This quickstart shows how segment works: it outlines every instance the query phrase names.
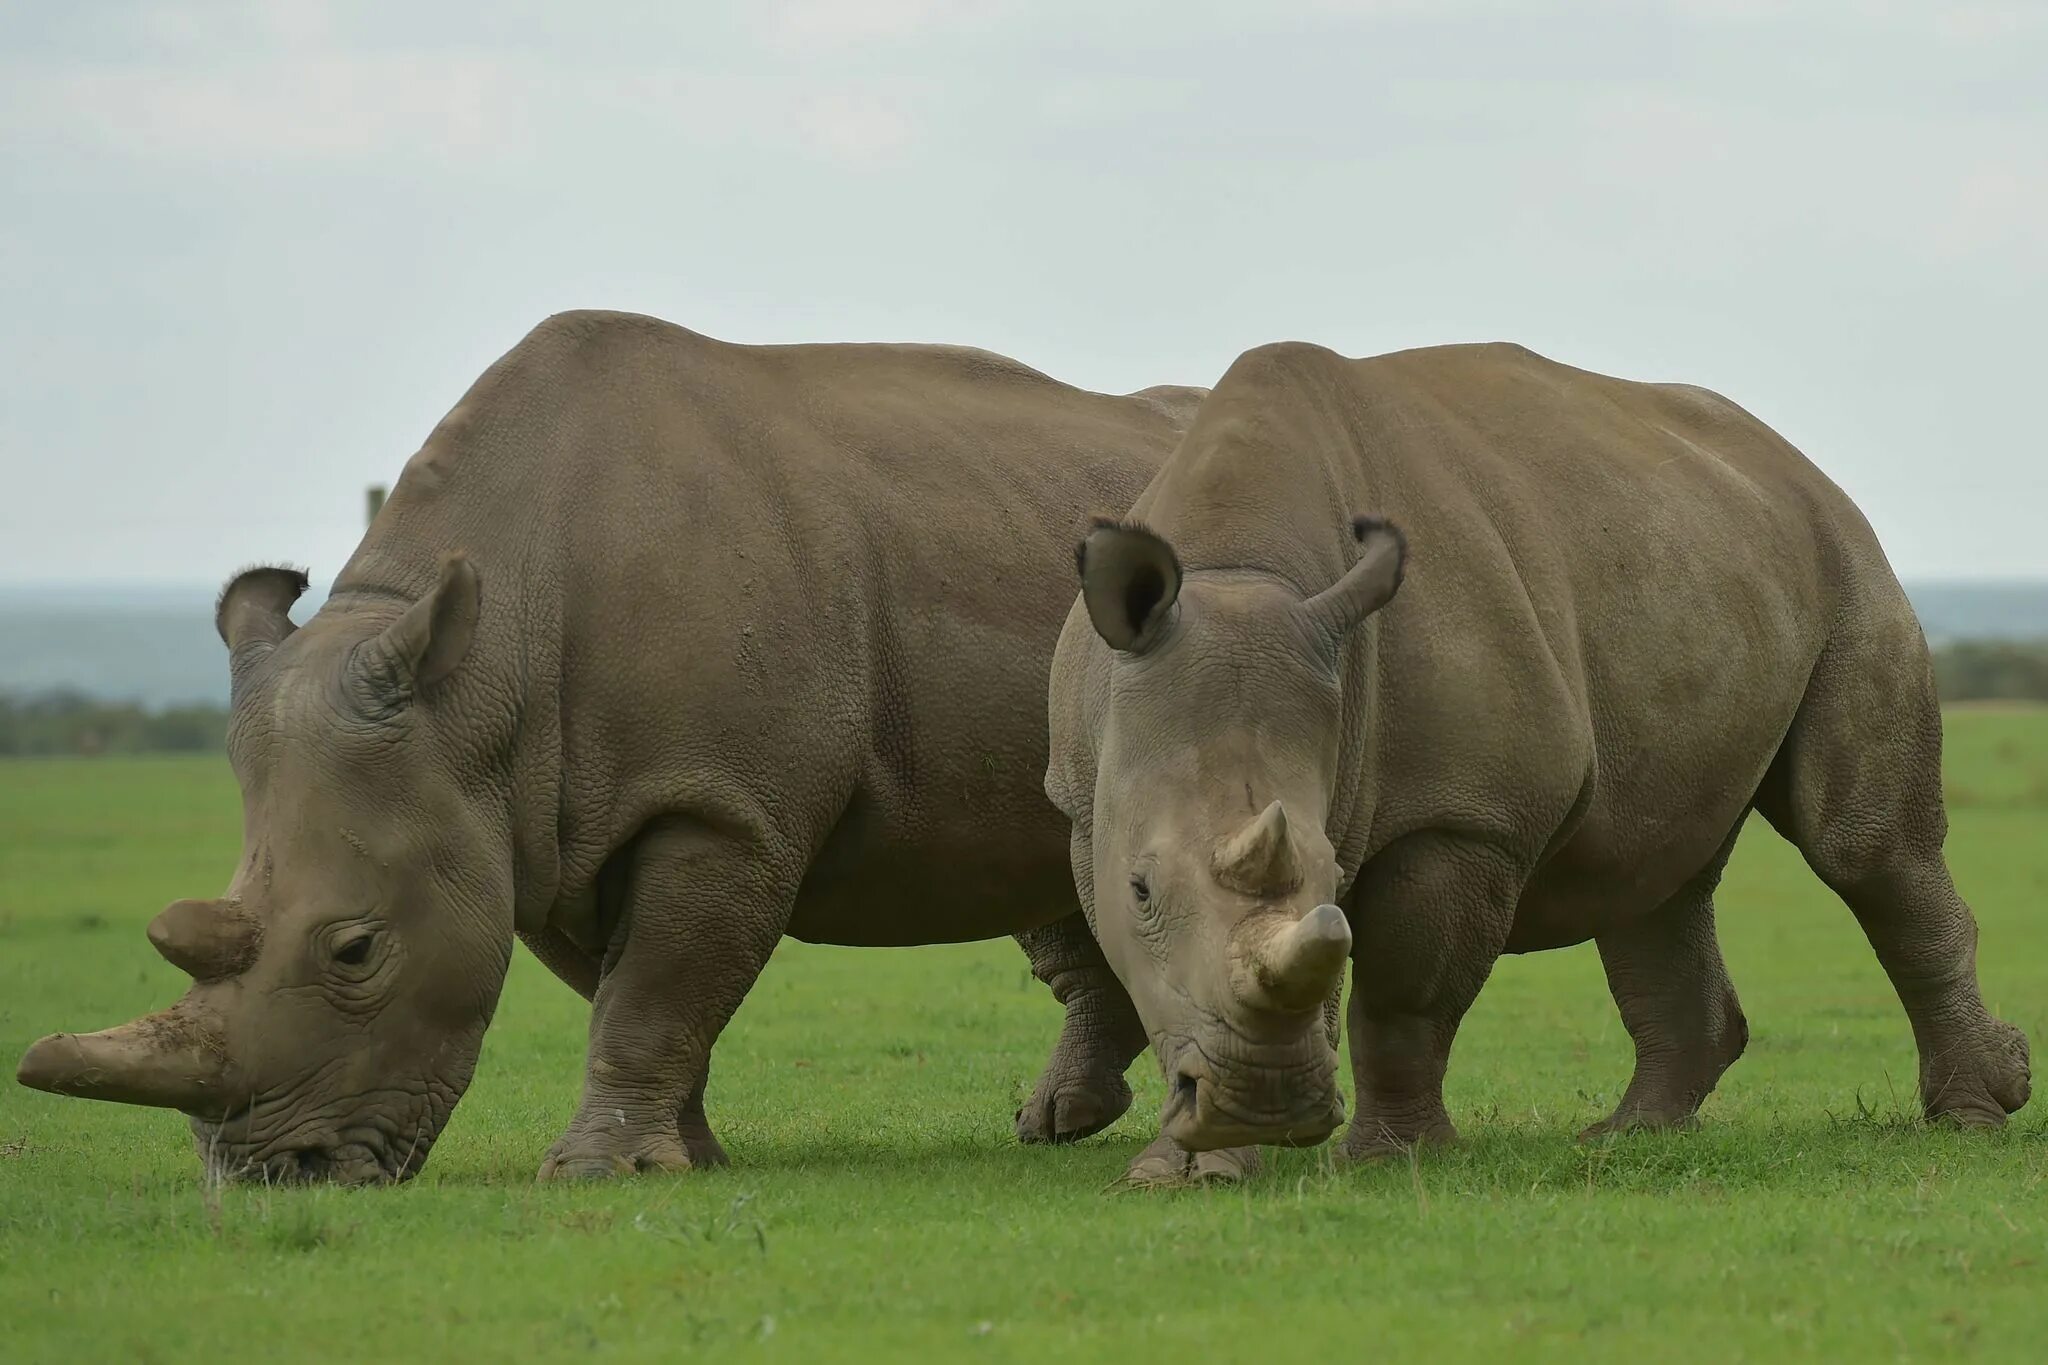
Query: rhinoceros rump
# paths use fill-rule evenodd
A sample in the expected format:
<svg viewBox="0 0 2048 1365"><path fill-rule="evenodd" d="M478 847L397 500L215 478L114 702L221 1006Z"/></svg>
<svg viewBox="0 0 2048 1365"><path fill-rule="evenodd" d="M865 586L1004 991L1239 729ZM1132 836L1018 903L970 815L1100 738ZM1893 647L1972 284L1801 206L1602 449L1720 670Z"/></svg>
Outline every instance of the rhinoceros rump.
<svg viewBox="0 0 2048 1365"><path fill-rule="evenodd" d="M2026 1040L1983 1008L1975 974L1976 927L1944 864L1940 719L1921 631L1870 529L1843 493L1786 443L1731 402L1693 387L1630 383L1569 368L1511 346L1439 347L1355 361L1292 343L1247 352L1203 403L1188 435L1124 520L1097 526L1080 547L1081 591L1054 656L1048 793L1073 821L1076 880L1109 960L1132 994L1171 1086L1163 1138L1132 1170L1137 1177L1200 1172L1188 1152L1320 1139L1340 1123L1332 1001L1348 953L1355 1104L1344 1151L1361 1157L1453 1135L1440 1090L1454 1035L1498 955L1596 941L1638 1058L1616 1111L1591 1131L1687 1123L1748 1036L1714 936L1713 890L1744 818L1758 809L1852 908L1902 998L1921 1052L1920 1095L1928 1115L1995 1127L2029 1096Z"/></svg>
<svg viewBox="0 0 2048 1365"><path fill-rule="evenodd" d="M1064 823L1043 798L1044 678L1070 587L1057 558L1086 507L1133 498L1172 446L1199 394L1165 388L1123 398L1085 393L986 352L919 346L734 346L627 314L565 314L539 327L475 384L412 460L320 612L296 630L286 613L307 582L295 571L258 568L232 581L217 609L234 676L230 756L245 797L245 850L223 899L174 903L150 928L152 943L195 982L171 1009L103 1033L45 1038L21 1060L20 1080L46 1090L183 1109L218 1170L359 1181L415 1172L468 1082L517 937L594 1001L584 1101L543 1174L602 1174L721 1161L702 1103L710 1048L779 938L900 945L1017 934L1069 1013L1058 1051L1017 1124L1026 1141L1079 1136L1113 1121L1130 1102L1122 1071L1143 1045L1142 1029L1073 905Z"/></svg>

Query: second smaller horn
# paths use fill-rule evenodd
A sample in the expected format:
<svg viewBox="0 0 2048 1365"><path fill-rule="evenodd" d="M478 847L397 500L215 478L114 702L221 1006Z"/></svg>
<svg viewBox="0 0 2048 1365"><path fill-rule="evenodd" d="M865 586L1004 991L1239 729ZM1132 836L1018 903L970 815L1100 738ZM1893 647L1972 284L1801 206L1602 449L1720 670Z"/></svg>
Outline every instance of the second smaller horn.
<svg viewBox="0 0 2048 1365"><path fill-rule="evenodd" d="M1276 799L1246 826L1218 846L1214 863L1215 876L1226 886L1246 894L1261 896L1282 896L1301 886L1302 870L1283 805Z"/></svg>
<svg viewBox="0 0 2048 1365"><path fill-rule="evenodd" d="M261 923L253 916L227 901L186 899L172 903L151 922L146 931L151 943L165 959L199 981L222 979L243 972L254 961L261 942Z"/></svg>

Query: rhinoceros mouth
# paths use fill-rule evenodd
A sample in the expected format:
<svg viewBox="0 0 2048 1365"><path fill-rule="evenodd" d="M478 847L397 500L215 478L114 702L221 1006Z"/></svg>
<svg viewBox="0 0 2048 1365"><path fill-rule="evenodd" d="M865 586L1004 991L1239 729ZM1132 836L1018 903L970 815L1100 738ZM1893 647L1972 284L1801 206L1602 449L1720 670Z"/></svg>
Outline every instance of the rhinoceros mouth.
<svg viewBox="0 0 2048 1365"><path fill-rule="evenodd" d="M1252 1068L1248 1076L1242 1068L1219 1067L1206 1050L1192 1040L1181 1051L1169 1073L1170 1089L1161 1117L1162 1132L1185 1148L1196 1151L1247 1145L1313 1146L1327 1139L1346 1120L1343 1099L1319 1059L1289 1068Z"/></svg>
<svg viewBox="0 0 2048 1365"><path fill-rule="evenodd" d="M191 1125L198 1151L210 1179L237 1183L366 1185L409 1181L424 1165L439 1129L422 1124L415 1132L396 1139L378 1127L362 1126L313 1137L293 1133L257 1143L232 1138L238 1125L245 1134L251 1115L246 1111L220 1124L194 1118Z"/></svg>
<svg viewBox="0 0 2048 1365"><path fill-rule="evenodd" d="M363 1144L342 1144L329 1148L318 1147L291 1149L274 1154L261 1165L262 1178L269 1183L329 1183L352 1184L384 1183L397 1177L380 1155Z"/></svg>
<svg viewBox="0 0 2048 1365"><path fill-rule="evenodd" d="M359 1142L276 1148L264 1153L225 1150L216 1146L210 1153L202 1139L201 1146L209 1176L219 1181L273 1185L330 1184L354 1186L398 1183L410 1180L424 1162L426 1143L409 1159L395 1157L386 1147Z"/></svg>
<svg viewBox="0 0 2048 1365"><path fill-rule="evenodd" d="M1318 1145L1344 1124L1345 1112L1341 1097L1332 1095L1281 1111L1255 1114L1235 1108L1236 1098L1219 1085L1201 1078L1178 1077L1162 1118L1162 1132L1190 1151L1256 1145L1299 1147Z"/></svg>

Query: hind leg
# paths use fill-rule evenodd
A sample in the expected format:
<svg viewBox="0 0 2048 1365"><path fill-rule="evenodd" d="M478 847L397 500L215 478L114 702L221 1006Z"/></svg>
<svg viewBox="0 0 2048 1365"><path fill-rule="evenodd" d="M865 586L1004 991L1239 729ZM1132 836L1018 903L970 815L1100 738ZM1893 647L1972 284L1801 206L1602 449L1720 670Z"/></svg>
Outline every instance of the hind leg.
<svg viewBox="0 0 2048 1365"><path fill-rule="evenodd" d="M1719 948L1715 928L1713 894L1733 843L1732 838L1709 867L1648 916L1598 936L1597 943L1611 990L1635 1048L1635 1070L1629 1085L1613 1114L1583 1131L1582 1139L1638 1128L1687 1127L1722 1074L1744 1052L1749 1032Z"/></svg>
<svg viewBox="0 0 2048 1365"><path fill-rule="evenodd" d="M1891 623L1883 649L1831 650L1823 657L1757 804L1774 826L1801 850L1812 869L1852 909L1905 1007L1918 1046L1920 1095L1927 1117L1993 1128L2026 1102L2030 1088L2027 1043L2018 1029L1989 1015L1980 997L1976 966L1977 925L1954 886L1942 852L1947 827L1941 788L1941 723L1919 630L1909 616Z"/></svg>
<svg viewBox="0 0 2048 1365"><path fill-rule="evenodd" d="M1148 1043L1144 1028L1127 993L1110 968L1082 913L1078 910L1063 919L1014 936L1029 958L1034 975L1048 986L1066 1011L1061 1037L1030 1097L1015 1115L1017 1138L1026 1144L1075 1142L1111 1125L1128 1110L1133 1097L1124 1072Z"/></svg>
<svg viewBox="0 0 2048 1365"><path fill-rule="evenodd" d="M1925 1115L1971 1127L1997 1127L2026 1103L2030 1093L2029 1045L2019 1029L1988 1014L1981 999L1975 963L1977 931L1973 916L1956 891L1944 861L1938 856L1888 859L1830 882L1855 912L1905 1006L1919 1051L1919 1087Z"/></svg>

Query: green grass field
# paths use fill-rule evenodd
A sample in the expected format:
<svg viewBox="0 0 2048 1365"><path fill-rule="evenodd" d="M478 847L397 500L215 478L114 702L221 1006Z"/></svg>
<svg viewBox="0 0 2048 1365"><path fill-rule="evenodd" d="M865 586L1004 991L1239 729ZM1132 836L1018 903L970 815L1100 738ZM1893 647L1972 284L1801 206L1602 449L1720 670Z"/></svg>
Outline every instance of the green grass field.
<svg viewBox="0 0 2048 1365"><path fill-rule="evenodd" d="M859 1358L1275 1360L1408 1358L2041 1358L2048 1329L2048 1100L1993 1136L1930 1131L1913 1122L1915 1061L1905 1020L1851 917L1759 821L1743 843L1719 898L1725 951L1753 1029L1750 1049L1709 1102L1702 1130L1581 1147L1572 1134L1609 1108L1629 1074L1629 1049L1590 948L1504 961L1466 1025L1454 1060L1449 1100L1466 1145L1409 1162L1332 1174L1323 1150L1279 1154L1249 1187L1156 1195L1103 1192L1150 1132L1160 1093L1141 1061L1137 1107L1109 1133L1068 1150L1018 1148L1009 1119L1056 1033L1059 1013L1011 943L882 952L785 945L720 1045L709 1102L731 1169L607 1186L536 1187L531 1174L578 1098L584 1005L521 954L473 1085L420 1181L384 1190L205 1188L178 1115L0 1091L0 1358L9 1361L264 1359ZM143 924L172 897L217 894L239 849L239 804L223 760L0 764L0 1054L55 1028L99 1028L173 999L181 983L143 940ZM1950 716L1951 863L1983 926L1981 973L1991 1006L2041 1043L2048 1030L2048 711L1980 710Z"/></svg>

